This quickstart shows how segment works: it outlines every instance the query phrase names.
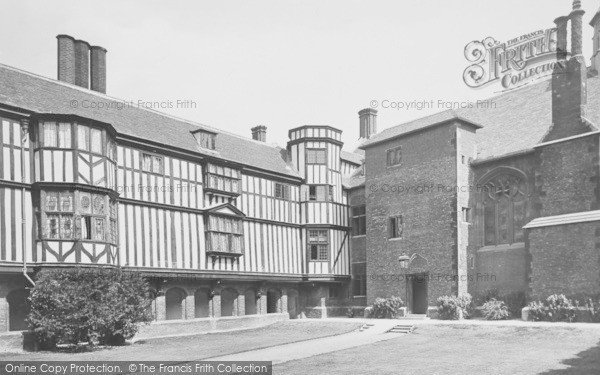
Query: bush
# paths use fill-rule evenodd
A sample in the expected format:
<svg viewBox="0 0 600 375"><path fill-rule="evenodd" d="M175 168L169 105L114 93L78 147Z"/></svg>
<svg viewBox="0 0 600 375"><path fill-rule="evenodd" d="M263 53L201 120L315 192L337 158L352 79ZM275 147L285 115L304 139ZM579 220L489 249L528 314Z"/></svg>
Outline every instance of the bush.
<svg viewBox="0 0 600 375"><path fill-rule="evenodd" d="M570 300L563 295L556 295L556 294L548 297L545 304L547 308L547 314L550 321L565 321L572 322L575 316L575 308Z"/></svg>
<svg viewBox="0 0 600 375"><path fill-rule="evenodd" d="M124 272L119 269L109 268L90 269L86 268L72 268L70 269L42 270L37 276L36 286L32 290L30 295L31 311L27 319L41 348L51 349L60 343L75 345L84 342L107 345L123 344L125 340L131 338L137 332L140 323L147 323L153 319L150 311L151 291L147 283L138 273Z"/></svg>
<svg viewBox="0 0 600 375"><path fill-rule="evenodd" d="M388 298L377 298L374 303L374 304L367 308L369 312L369 317L380 319L391 318L397 318L401 308L405 306L405 305L401 298L392 296Z"/></svg>
<svg viewBox="0 0 600 375"><path fill-rule="evenodd" d="M527 304L526 294L523 292L512 292L505 294L500 298L497 299L504 301L512 317L521 317L522 310Z"/></svg>
<svg viewBox="0 0 600 375"><path fill-rule="evenodd" d="M511 315L515 317L520 317L522 309L527 305L526 294L521 291L516 291L504 293L500 293L497 289L491 289L483 292L476 300L477 305L481 306L493 299L500 301L504 301Z"/></svg>
<svg viewBox="0 0 600 375"><path fill-rule="evenodd" d="M511 314L506 304L502 301L497 300L493 298L487 302L483 306L483 315L484 319L489 320L504 320L509 318Z"/></svg>
<svg viewBox="0 0 600 375"><path fill-rule="evenodd" d="M459 296L442 296L437 299L437 308L440 319L451 320L457 320L461 318L468 318L471 313L472 303L472 299L470 294L466 293L466 294Z"/></svg>
<svg viewBox="0 0 600 375"><path fill-rule="evenodd" d="M555 322L559 321L568 322L572 322L576 314L575 307L569 299L564 295L557 295L555 294L548 297L545 302L535 301L532 302L528 305L529 309L529 314L534 321L550 321Z"/></svg>
<svg viewBox="0 0 600 375"><path fill-rule="evenodd" d="M589 298L586 302L585 305L586 311L587 309L590 314L592 322L595 322L600 323L600 298L597 303L593 303L593 299Z"/></svg>
<svg viewBox="0 0 600 375"><path fill-rule="evenodd" d="M543 303L539 301L531 301L527 306L529 310L529 317L534 321L541 321L546 319L546 314L545 307Z"/></svg>

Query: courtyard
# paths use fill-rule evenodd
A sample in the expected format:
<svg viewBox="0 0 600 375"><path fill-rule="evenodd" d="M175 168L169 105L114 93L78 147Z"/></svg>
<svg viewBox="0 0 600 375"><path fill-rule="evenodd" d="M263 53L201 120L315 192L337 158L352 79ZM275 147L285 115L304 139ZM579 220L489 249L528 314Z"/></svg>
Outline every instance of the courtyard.
<svg viewBox="0 0 600 375"><path fill-rule="evenodd" d="M255 329L177 337L140 340L127 346L76 353L68 352L0 353L0 360L39 361L68 360L72 361L137 360L165 360L181 362L201 360L273 360L273 374L445 374L506 374L596 374L600 372L600 327L592 324L559 324L522 322L518 321L492 322L462 321L458 322L426 321L414 322L415 328L412 334L383 333L399 321L371 320L376 325L370 330L358 331L365 321L360 319L324 319L320 320L302 320L281 322Z"/></svg>

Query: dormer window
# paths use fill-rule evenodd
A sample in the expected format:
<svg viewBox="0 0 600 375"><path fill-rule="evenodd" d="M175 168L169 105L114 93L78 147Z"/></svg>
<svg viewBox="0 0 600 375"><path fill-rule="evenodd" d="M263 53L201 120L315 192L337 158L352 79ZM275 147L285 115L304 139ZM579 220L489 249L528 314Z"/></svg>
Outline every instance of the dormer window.
<svg viewBox="0 0 600 375"><path fill-rule="evenodd" d="M200 148L204 149L215 150L216 146L216 133L214 133L202 130L197 130L199 131L192 132Z"/></svg>

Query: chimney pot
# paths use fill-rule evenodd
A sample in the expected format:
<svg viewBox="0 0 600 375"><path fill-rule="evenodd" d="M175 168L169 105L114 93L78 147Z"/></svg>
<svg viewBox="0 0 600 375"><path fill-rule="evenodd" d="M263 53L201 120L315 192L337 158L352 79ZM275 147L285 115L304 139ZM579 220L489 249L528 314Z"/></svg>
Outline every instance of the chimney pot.
<svg viewBox="0 0 600 375"><path fill-rule="evenodd" d="M260 125L256 126L251 129L252 133L252 137L255 141L256 140L263 142L266 142L266 133L267 127L263 125Z"/></svg>
<svg viewBox="0 0 600 375"><path fill-rule="evenodd" d="M69 35L61 34L57 35L58 51L58 80L75 85L75 39Z"/></svg>
<svg viewBox="0 0 600 375"><path fill-rule="evenodd" d="M106 79L107 81L106 72L106 55L107 51L105 48L98 46L91 46L91 60L90 64L91 68L91 89L102 93L106 93Z"/></svg>
<svg viewBox="0 0 600 375"><path fill-rule="evenodd" d="M370 139L373 135L377 133L377 116L378 110L371 108L367 108L358 112L359 116L360 136L361 139Z"/></svg>
<svg viewBox="0 0 600 375"><path fill-rule="evenodd" d="M86 41L80 40L75 40L75 84L81 87L89 88L89 61L90 45Z"/></svg>

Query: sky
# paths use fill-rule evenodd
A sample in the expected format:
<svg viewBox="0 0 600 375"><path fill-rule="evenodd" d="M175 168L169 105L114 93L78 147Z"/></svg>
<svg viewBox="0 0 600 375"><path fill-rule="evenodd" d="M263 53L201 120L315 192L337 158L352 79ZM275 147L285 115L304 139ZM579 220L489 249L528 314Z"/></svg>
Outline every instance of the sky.
<svg viewBox="0 0 600 375"><path fill-rule="evenodd" d="M345 0L341 1L289 0L164 1L150 0L103 1L31 1L0 1L4 16L0 25L0 63L54 79L57 73L56 34L67 34L107 48L107 95L129 101L173 103L173 108L159 109L167 113L248 137L252 126L267 125L267 142L285 145L289 128L310 124L328 125L341 129L347 149L352 149L358 140L358 111L378 102L378 131L445 109L437 103L473 101L495 95L499 88L471 89L464 84L462 74L469 64L463 54L468 42L491 37L503 42L537 30L554 27L554 18L571 12L571 0L462 0L458 1L436 0ZM588 63L592 53L592 29L588 24L600 6L600 0L583 0L584 18L584 54ZM433 101L437 104L427 109L381 108L385 100L389 102ZM177 101L188 104L178 106Z"/></svg>

